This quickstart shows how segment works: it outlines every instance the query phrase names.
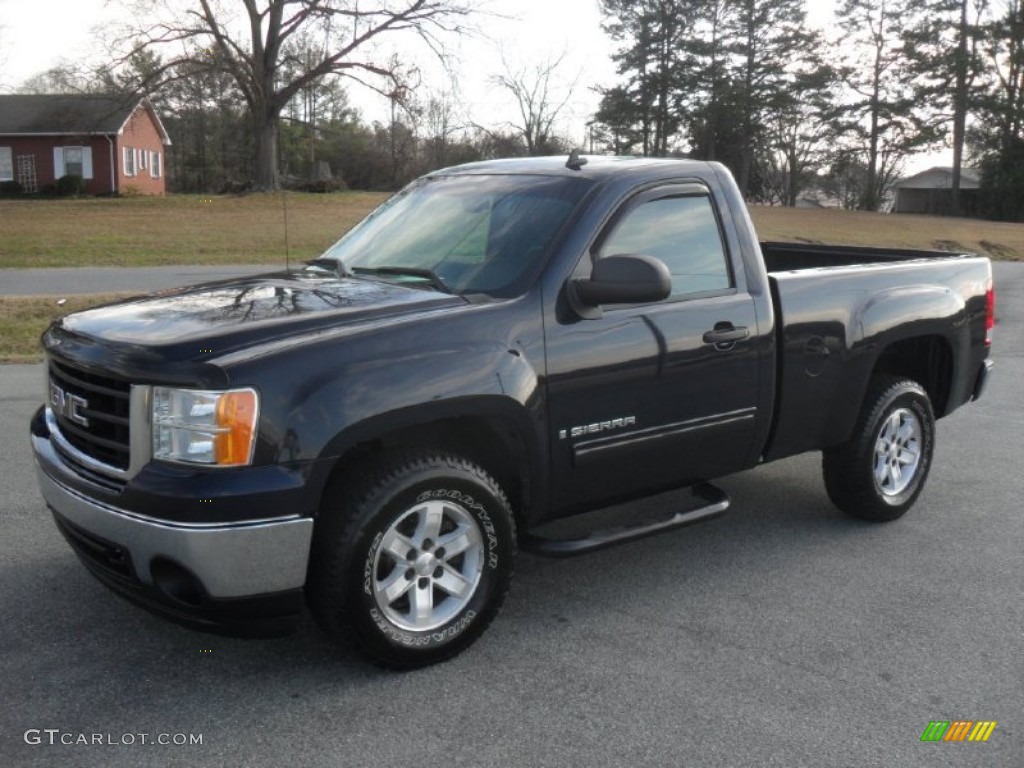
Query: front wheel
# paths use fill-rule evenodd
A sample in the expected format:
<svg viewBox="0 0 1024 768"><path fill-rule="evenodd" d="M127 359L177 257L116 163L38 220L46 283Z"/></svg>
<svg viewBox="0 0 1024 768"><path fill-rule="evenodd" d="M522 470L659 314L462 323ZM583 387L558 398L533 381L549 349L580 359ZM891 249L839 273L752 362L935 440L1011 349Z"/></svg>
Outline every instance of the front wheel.
<svg viewBox="0 0 1024 768"><path fill-rule="evenodd" d="M825 451L823 455L823 471L826 489L831 500L839 509L855 517L875 522L891 521L900 517L913 505L924 486L931 464L934 446L935 422L928 394L914 381L891 376L878 376L871 382L851 438L846 444Z"/></svg>
<svg viewBox="0 0 1024 768"><path fill-rule="evenodd" d="M511 579L515 543L514 520L503 492L488 474L467 460L448 455L426 454L375 463L360 479L348 475L340 479L336 496L327 502L318 519L307 594L314 617L331 636L347 641L376 663L393 668L411 668L446 660L471 644L497 614Z"/></svg>

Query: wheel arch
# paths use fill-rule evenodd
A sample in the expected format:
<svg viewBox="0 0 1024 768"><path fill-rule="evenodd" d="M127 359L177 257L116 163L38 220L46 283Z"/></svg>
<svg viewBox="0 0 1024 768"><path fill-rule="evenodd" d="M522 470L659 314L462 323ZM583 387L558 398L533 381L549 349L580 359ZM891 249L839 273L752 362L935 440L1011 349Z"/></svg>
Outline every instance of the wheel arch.
<svg viewBox="0 0 1024 768"><path fill-rule="evenodd" d="M324 454L335 458L323 494L330 493L333 483L340 477L367 465L375 456L428 449L459 455L475 463L492 476L505 493L514 512L517 524L524 524L542 496L542 460L539 447L534 444L527 414L500 397L463 398L432 408L404 409L402 413L383 414L351 426L335 437L327 447Z"/></svg>
<svg viewBox="0 0 1024 768"><path fill-rule="evenodd" d="M933 334L902 339L893 342L886 346L876 360L871 376L888 375L908 378L919 383L929 396L936 419L948 413L949 400L953 382L954 356L952 345L942 336Z"/></svg>

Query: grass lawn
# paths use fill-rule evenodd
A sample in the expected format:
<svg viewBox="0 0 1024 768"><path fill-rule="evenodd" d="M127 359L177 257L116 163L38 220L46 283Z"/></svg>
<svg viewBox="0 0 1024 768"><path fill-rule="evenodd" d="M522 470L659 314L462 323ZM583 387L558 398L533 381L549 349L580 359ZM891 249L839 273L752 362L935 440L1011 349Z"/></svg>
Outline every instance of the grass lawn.
<svg viewBox="0 0 1024 768"><path fill-rule="evenodd" d="M750 212L761 240L793 241L919 249L932 249L975 252L1001 260L1024 261L1024 224L985 221L972 219L901 214L897 215L830 209L808 209L750 206Z"/></svg>
<svg viewBox="0 0 1024 768"><path fill-rule="evenodd" d="M293 193L238 196L212 196L172 195L162 198L148 197L18 201L0 200L0 267L113 266L150 266L166 264L281 264L285 258L285 209L287 205L289 255L296 260L315 257L388 196L379 193L347 192L325 195Z"/></svg>
<svg viewBox="0 0 1024 768"><path fill-rule="evenodd" d="M39 337L52 321L67 314L99 304L115 300L129 294L104 294L100 295L80 295L68 297L62 305L57 305L58 297L10 297L0 296L0 363L18 363L35 362L41 359Z"/></svg>
<svg viewBox="0 0 1024 768"><path fill-rule="evenodd" d="M290 258L298 260L315 257L386 197L383 193L347 192L324 195L295 193L205 197L185 195L149 198L11 201L0 199L0 267L103 266L146 266L166 264L281 264L285 257L285 204L287 213ZM1024 225L938 217L878 214L836 210L796 209L751 206L750 210L761 239L932 249L971 250L1001 259L1024 260Z"/></svg>

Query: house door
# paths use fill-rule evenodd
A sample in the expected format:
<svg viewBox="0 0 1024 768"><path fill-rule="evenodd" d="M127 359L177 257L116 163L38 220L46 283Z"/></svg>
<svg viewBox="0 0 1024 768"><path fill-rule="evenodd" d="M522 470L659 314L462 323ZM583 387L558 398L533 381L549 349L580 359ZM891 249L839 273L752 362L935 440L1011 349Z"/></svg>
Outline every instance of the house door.
<svg viewBox="0 0 1024 768"><path fill-rule="evenodd" d="M24 193L34 193L38 192L38 186L35 159L35 155L17 155L17 180L21 186Z"/></svg>

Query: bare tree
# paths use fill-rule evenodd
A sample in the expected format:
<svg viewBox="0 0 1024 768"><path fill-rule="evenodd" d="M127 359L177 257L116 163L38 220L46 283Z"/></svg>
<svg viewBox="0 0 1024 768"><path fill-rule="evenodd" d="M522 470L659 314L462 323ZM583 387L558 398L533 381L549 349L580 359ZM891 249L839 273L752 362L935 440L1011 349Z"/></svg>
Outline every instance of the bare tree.
<svg viewBox="0 0 1024 768"><path fill-rule="evenodd" d="M560 87L557 77L566 54L564 52L557 57L532 66L512 67L502 55L504 73L492 76L492 82L512 95L520 114L520 123L510 125L522 134L529 156L555 152L553 127L556 120L571 98L579 75L566 87Z"/></svg>
<svg viewBox="0 0 1024 768"><path fill-rule="evenodd" d="M405 74L392 59L384 58L375 44L400 32L413 33L437 54L443 56L442 34L460 31L459 21L472 10L465 0L245 0L230 3L225 0L189 0L184 10L173 0L143 0L138 17L166 19L132 31L133 51L156 48L184 51L164 59L160 74L166 75L184 63L201 63L229 74L243 96L253 121L256 189L278 189L278 120L287 103L305 88L332 74L348 77L389 96L402 90ZM319 40L319 47L303 46L304 52L315 51L315 56L296 57L291 42L303 36Z"/></svg>

